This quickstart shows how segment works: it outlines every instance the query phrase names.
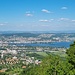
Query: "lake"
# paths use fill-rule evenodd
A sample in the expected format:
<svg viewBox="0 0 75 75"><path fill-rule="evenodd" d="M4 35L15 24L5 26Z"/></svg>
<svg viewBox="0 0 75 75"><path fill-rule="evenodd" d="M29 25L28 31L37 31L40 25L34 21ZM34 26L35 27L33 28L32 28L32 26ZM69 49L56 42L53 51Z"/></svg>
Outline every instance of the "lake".
<svg viewBox="0 0 75 75"><path fill-rule="evenodd" d="M14 46L33 46L31 47L38 46L42 47L41 46L43 47L45 46L48 47L46 46L53 47L63 47L67 48L71 46L69 45L73 43L71 42L54 42L52 43L9 43L9 45Z"/></svg>

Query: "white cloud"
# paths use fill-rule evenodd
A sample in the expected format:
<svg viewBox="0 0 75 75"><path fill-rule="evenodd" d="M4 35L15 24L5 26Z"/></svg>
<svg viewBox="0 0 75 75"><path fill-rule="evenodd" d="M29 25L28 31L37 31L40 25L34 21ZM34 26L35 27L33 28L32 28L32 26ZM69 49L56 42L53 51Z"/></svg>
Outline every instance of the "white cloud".
<svg viewBox="0 0 75 75"><path fill-rule="evenodd" d="M63 10L69 9L67 7L63 7L60 9L65 9Z"/></svg>
<svg viewBox="0 0 75 75"><path fill-rule="evenodd" d="M51 21L44 19L46 20L38 20L41 22L49 22Z"/></svg>
<svg viewBox="0 0 75 75"><path fill-rule="evenodd" d="M26 13L28 14L24 14L29 17L30 15L30 17L34 16L30 13Z"/></svg>
<svg viewBox="0 0 75 75"><path fill-rule="evenodd" d="M72 20L72 22L75 22L75 20Z"/></svg>
<svg viewBox="0 0 75 75"><path fill-rule="evenodd" d="M61 18L57 21L68 21L70 19L68 18Z"/></svg>
<svg viewBox="0 0 75 75"><path fill-rule="evenodd" d="M29 17L32 17L33 15L34 14L29 11L26 11L26 14L25 15Z"/></svg>
<svg viewBox="0 0 75 75"><path fill-rule="evenodd" d="M42 19L38 21L43 22L50 22L54 20L55 19L46 20L48 19Z"/></svg>
<svg viewBox="0 0 75 75"><path fill-rule="evenodd" d="M43 9L40 11L47 13L54 13L50 11L45 9Z"/></svg>
<svg viewBox="0 0 75 75"><path fill-rule="evenodd" d="M0 26L3 26L7 24L9 22L4 22L6 23L0 23Z"/></svg>
<svg viewBox="0 0 75 75"><path fill-rule="evenodd" d="M0 26L1 26L5 25L1 23Z"/></svg>
<svg viewBox="0 0 75 75"><path fill-rule="evenodd" d="M55 19L50 19L52 21Z"/></svg>

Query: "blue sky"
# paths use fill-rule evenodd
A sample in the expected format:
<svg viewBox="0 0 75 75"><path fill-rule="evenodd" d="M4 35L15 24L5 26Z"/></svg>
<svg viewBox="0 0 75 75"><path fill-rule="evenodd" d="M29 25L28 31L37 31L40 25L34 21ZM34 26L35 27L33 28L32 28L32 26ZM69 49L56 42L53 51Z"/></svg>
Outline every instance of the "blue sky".
<svg viewBox="0 0 75 75"><path fill-rule="evenodd" d="M0 31L66 31L75 30L75 0L0 0Z"/></svg>

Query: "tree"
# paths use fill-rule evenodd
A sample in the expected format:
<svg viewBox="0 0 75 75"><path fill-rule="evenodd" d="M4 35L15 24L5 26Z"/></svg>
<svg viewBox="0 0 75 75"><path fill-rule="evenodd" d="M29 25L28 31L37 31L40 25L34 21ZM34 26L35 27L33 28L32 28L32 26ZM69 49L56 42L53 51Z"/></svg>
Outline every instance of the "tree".
<svg viewBox="0 0 75 75"><path fill-rule="evenodd" d="M8 74L1 72L0 71L0 75L8 75Z"/></svg>
<svg viewBox="0 0 75 75"><path fill-rule="evenodd" d="M75 42L72 44L71 44L69 49L68 49L66 53L67 53L68 57L69 64L70 62L74 67L75 69Z"/></svg>
<svg viewBox="0 0 75 75"><path fill-rule="evenodd" d="M70 70L74 67L69 63L67 62L69 61L64 61L58 56L51 55L47 57L46 57L39 66L33 67L28 68L30 67L27 68L29 69L25 69L22 73L22 75L24 74L29 75L74 75L74 72Z"/></svg>
<svg viewBox="0 0 75 75"><path fill-rule="evenodd" d="M26 71L22 72L23 74L21 75L25 74L23 75L75 75L75 41L72 45L71 43L69 50L68 48L66 52L68 56L68 59L64 58L66 59L64 61L60 56L54 55L50 55L44 59L40 65L35 67L31 67L27 69L29 70L24 70Z"/></svg>

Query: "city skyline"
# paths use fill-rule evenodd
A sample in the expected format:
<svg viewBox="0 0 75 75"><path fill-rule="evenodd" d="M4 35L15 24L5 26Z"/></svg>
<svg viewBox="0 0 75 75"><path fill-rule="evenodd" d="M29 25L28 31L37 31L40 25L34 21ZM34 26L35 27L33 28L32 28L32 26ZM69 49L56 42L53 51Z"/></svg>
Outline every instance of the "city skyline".
<svg viewBox="0 0 75 75"><path fill-rule="evenodd" d="M74 9L75 5L75 0L0 0L0 31L71 31L75 30L75 7Z"/></svg>

